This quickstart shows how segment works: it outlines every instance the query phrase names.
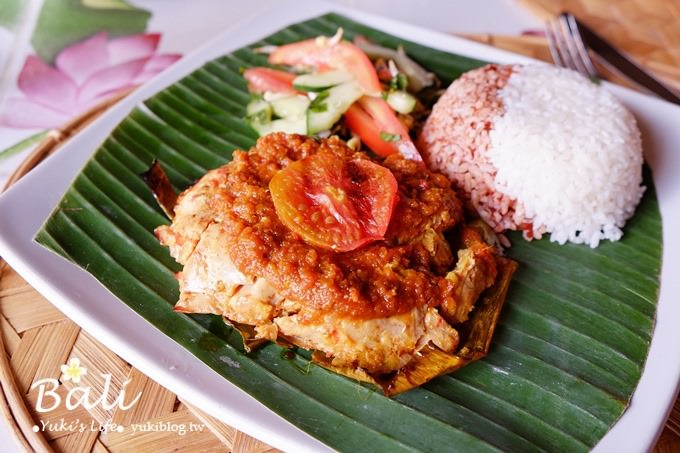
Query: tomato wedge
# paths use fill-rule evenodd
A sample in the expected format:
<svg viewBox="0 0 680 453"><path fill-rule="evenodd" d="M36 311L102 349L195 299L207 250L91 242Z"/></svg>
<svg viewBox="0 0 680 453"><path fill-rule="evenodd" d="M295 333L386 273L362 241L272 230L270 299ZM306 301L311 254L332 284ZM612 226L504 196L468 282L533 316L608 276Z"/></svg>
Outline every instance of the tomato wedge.
<svg viewBox="0 0 680 453"><path fill-rule="evenodd" d="M296 75L288 72L262 67L254 67L245 70L243 74L248 83L249 91L257 93L263 93L268 91L276 93L290 93L292 94L297 92L292 85Z"/></svg>
<svg viewBox="0 0 680 453"><path fill-rule="evenodd" d="M370 242L383 238L390 220L397 193L397 182L390 170L366 159L345 160L331 153L322 151L299 161L294 162L274 175L269 186L275 209L282 223L309 244L338 252L350 251Z"/></svg>
<svg viewBox="0 0 680 453"><path fill-rule="evenodd" d="M280 46L269 55L269 64L283 64L293 66L302 66L314 68L318 71L333 69L341 70L353 75L366 94L379 95L382 88L376 72L368 56L359 48L350 42L344 41L333 43L323 36L322 39L315 38Z"/></svg>
<svg viewBox="0 0 680 453"><path fill-rule="evenodd" d="M398 119L391 108L383 99L364 96L356 103L351 106L344 114L347 127L365 143L367 147L377 154L384 157L398 152L408 159L422 162L422 158L411 140L407 129Z"/></svg>

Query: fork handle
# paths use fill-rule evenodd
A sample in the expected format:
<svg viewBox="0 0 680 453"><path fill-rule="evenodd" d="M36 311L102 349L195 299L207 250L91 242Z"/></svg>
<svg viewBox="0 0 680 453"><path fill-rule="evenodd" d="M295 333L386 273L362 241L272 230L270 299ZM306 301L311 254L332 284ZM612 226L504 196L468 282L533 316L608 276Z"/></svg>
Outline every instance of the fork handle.
<svg viewBox="0 0 680 453"><path fill-rule="evenodd" d="M676 94L663 83L647 72L626 56L620 52L612 45L584 24L575 18L576 23L581 34L584 43L600 57L631 80L656 94L667 101L680 105L680 97Z"/></svg>

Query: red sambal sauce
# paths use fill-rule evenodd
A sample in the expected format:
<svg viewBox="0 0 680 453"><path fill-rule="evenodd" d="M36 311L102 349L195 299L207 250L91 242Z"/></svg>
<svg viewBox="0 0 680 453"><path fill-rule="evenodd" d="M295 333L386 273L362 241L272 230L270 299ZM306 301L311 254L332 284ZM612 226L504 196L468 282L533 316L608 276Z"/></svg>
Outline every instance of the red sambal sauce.
<svg viewBox="0 0 680 453"><path fill-rule="evenodd" d="M219 219L228 239L226 246L234 265L245 275L265 278L282 297L299 302L304 308L299 314L304 317L317 317L330 312L357 319L379 318L404 313L422 305L435 306L451 294L451 285L444 277L444 272L451 269L454 260L448 246L439 247L437 253L432 252L431 238L463 221L461 204L445 176L428 171L420 164L395 155L377 163L389 169L398 183L398 191L387 231L383 237L346 252L338 252L309 244L301 236L285 226L278 216L269 191L269 183L275 174L292 163L321 152L330 154L342 160L369 159L366 154L352 150L338 138L321 139L278 133L260 138L255 147L248 152L235 152L233 160L225 168L225 179L219 199L223 206L215 206L221 213Z"/></svg>

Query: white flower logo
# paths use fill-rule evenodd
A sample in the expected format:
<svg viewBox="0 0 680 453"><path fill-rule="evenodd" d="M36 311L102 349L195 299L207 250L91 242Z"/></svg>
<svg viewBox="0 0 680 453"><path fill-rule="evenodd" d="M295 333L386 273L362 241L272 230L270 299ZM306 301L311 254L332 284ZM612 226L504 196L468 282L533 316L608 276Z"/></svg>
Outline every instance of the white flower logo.
<svg viewBox="0 0 680 453"><path fill-rule="evenodd" d="M87 369L80 366L80 360L77 358L71 358L68 364L61 365L60 369L62 373L61 380L63 381L67 381L71 380L75 384L79 383L81 376L87 375Z"/></svg>

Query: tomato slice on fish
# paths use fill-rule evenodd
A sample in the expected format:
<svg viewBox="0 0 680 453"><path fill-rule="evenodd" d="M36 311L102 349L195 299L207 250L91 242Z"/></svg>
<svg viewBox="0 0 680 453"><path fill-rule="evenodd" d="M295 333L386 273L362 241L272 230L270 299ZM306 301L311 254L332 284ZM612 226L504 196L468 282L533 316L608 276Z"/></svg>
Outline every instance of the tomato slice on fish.
<svg viewBox="0 0 680 453"><path fill-rule="evenodd" d="M256 93L272 92L277 93L289 93L293 94L297 92L293 87L293 81L297 75L288 72L262 67L253 67L245 70L243 74L248 83L249 91Z"/></svg>
<svg viewBox="0 0 680 453"><path fill-rule="evenodd" d="M272 198L277 214L285 226L302 237L305 242L323 248L339 252L350 251L370 242L383 238L389 224L397 193L397 182L390 170L366 159L346 160L327 152L322 152L292 163L274 175L269 185Z"/></svg>

